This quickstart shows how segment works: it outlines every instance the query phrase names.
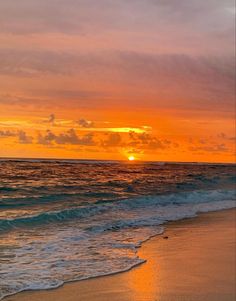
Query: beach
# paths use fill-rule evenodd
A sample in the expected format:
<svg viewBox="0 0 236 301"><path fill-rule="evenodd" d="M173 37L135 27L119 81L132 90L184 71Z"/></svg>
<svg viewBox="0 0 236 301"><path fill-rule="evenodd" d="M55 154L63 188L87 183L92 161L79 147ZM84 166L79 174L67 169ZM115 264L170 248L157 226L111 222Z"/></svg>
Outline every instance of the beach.
<svg viewBox="0 0 236 301"><path fill-rule="evenodd" d="M129 0L21 0L0 1L0 196L0 301L236 301L236 218L235 99L235 1L205 0Z"/></svg>
<svg viewBox="0 0 236 301"><path fill-rule="evenodd" d="M50 301L54 300L61 301L75 301L79 300L88 301L172 301L234 301L236 295L235 280L235 243L236 237L235 233L236 213L235 209L214 212L201 214L197 217L169 223L165 226L165 232L161 235L156 236L144 243L138 250L139 257L147 261L127 272L87 280L68 283L57 289L37 291L29 291L10 296L4 299L7 301L40 301L38 300Z"/></svg>

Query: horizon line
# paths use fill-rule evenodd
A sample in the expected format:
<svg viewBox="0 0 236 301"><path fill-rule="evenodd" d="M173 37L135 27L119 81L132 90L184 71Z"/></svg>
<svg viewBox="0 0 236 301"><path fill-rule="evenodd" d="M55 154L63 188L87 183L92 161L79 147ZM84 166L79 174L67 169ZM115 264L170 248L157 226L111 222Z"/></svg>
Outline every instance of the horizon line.
<svg viewBox="0 0 236 301"><path fill-rule="evenodd" d="M116 159L95 159L83 158L85 159L79 158L65 158L45 157L8 157L0 156L0 161L7 160L11 160L28 161L32 160L47 161L89 161L110 162L129 162L130 164L139 163L137 162L146 163L144 162L151 163L170 163L177 164L175 163L195 164L225 164L236 165L236 161L234 162L219 162L199 161L168 161L158 160L143 160L137 159L134 161L130 162L129 160L121 159L120 160Z"/></svg>

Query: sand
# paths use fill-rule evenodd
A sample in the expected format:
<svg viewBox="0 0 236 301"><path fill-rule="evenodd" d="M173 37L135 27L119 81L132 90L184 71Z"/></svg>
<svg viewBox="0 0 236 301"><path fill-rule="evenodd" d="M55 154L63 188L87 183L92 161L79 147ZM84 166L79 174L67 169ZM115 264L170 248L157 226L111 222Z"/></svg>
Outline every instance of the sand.
<svg viewBox="0 0 236 301"><path fill-rule="evenodd" d="M99 278L69 283L60 288L46 291L23 292L7 298L3 300L10 301L75 301L79 300L88 301L197 301L235 301L236 295L236 273L235 250L236 235L235 231L236 219L236 209L204 214L196 218L181 221L167 224L165 233L161 236L157 236L144 243L138 252L139 256L147 260L147 262L127 272ZM163 237L168 235L168 240Z"/></svg>

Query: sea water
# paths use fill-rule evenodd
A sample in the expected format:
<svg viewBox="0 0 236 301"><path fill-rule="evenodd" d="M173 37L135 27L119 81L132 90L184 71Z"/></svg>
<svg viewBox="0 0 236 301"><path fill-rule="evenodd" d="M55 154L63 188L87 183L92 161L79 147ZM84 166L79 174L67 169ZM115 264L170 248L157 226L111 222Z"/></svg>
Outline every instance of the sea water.
<svg viewBox="0 0 236 301"><path fill-rule="evenodd" d="M25 290L47 289L57 287L68 281L78 280L125 271L146 260L137 256L137 249L141 243L154 235L162 233L166 222L195 216L199 213L235 207L235 198L236 166L220 164L198 164L139 162L124 162L52 160L1 160L0 161L0 298Z"/></svg>

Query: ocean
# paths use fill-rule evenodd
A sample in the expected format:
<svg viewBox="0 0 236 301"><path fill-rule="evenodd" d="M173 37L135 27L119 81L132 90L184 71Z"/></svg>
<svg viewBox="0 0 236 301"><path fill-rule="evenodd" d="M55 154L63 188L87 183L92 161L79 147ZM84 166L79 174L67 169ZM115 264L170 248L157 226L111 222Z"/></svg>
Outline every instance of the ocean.
<svg viewBox="0 0 236 301"><path fill-rule="evenodd" d="M31 290L55 288L66 282L85 279L125 271L136 265L143 263L146 259L137 257L137 249L146 240L155 235L163 233L166 222L196 216L198 213L225 209L235 207L236 166L232 164L218 164L131 162L56 160L2 160L0 162L0 298L25 290Z"/></svg>

